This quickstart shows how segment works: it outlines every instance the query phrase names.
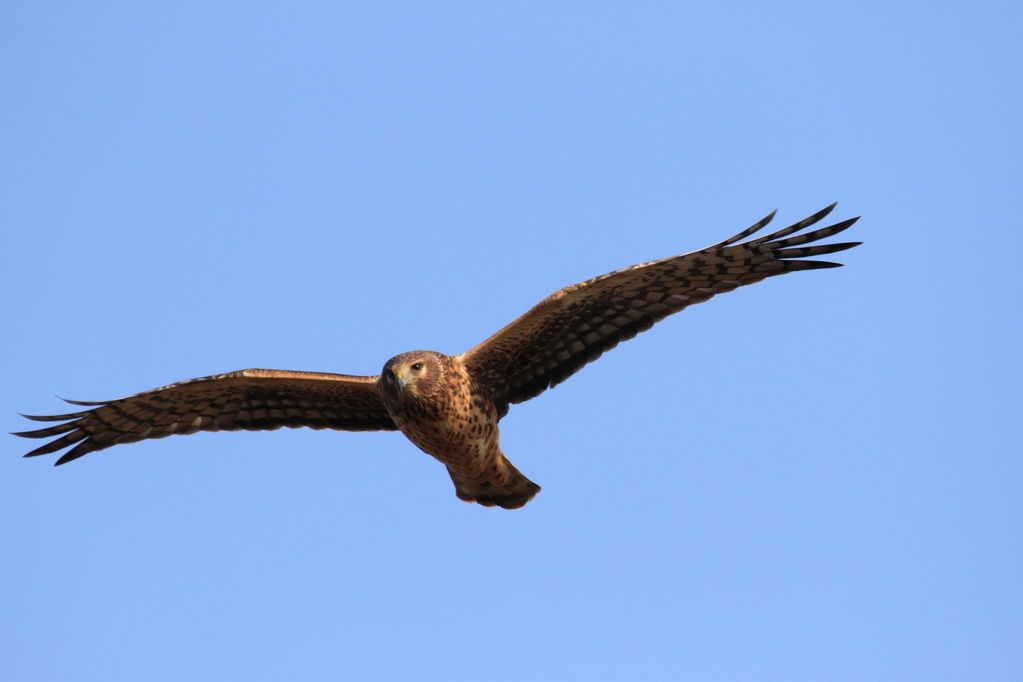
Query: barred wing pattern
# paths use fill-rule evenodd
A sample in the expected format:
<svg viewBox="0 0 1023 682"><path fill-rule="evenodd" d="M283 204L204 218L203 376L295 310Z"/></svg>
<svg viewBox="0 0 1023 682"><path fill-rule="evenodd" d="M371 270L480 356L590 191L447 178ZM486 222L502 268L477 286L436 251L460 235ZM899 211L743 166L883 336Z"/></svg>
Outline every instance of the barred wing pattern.
<svg viewBox="0 0 1023 682"><path fill-rule="evenodd" d="M777 275L803 270L838 267L839 263L795 259L833 253L854 247L862 242L803 246L838 234L855 223L858 217L809 232L795 234L825 218L837 204L832 204L810 217L768 235L742 242L772 221L773 212L749 228L724 241L700 251L632 266L563 288L540 302L525 314L461 356L466 367L479 385L488 389L503 415L510 404L526 401L561 382L611 348L645 330L666 317L721 293Z"/></svg>
<svg viewBox="0 0 1023 682"><path fill-rule="evenodd" d="M112 401L91 402L67 401L72 404L94 408L80 412L50 416L23 416L41 422L60 421L65 423L13 435L34 438L61 436L25 456L44 455L71 446L55 463L60 465L92 452L119 444L201 431L240 430L272 430L284 427L326 428L350 431L393 430L397 428L388 414L376 388L377 377L262 369L249 369L188 380Z"/></svg>

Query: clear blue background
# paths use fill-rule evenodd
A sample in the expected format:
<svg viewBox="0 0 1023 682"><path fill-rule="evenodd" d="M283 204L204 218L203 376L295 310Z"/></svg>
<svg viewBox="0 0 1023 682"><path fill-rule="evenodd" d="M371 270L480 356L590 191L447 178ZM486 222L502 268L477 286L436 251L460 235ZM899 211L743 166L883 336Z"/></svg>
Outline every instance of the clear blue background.
<svg viewBox="0 0 1023 682"><path fill-rule="evenodd" d="M545 489L525 510L507 512L459 503L443 468L397 435L301 431L205 434L118 447L53 470L54 457L20 460L33 443L5 436L0 468L0 678L14 680L520 680L1023 680L1023 452L1021 448L1021 12L1018 3L469 3L4 3L0 7L3 387L0 406L5 431L31 427L15 414L64 412L57 398L109 399L186 378L254 366L375 374L390 355L419 347L457 353L475 344L556 288L629 264L708 246L775 209L790 222L838 199L837 219L863 214L850 236L867 244L840 256L848 267L775 279L698 305L617 349L555 390L514 409L502 423L505 451Z"/></svg>

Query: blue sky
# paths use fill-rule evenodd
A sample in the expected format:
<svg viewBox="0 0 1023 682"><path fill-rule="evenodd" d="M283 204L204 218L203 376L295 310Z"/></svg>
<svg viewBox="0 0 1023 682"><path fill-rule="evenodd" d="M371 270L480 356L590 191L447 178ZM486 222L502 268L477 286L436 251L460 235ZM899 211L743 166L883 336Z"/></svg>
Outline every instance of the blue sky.
<svg viewBox="0 0 1023 682"><path fill-rule="evenodd" d="M795 221L837 199L836 218L864 215L849 235L866 245L840 255L847 268L780 277L691 308L611 352L556 389L513 409L502 425L504 451L545 489L528 507L511 513L458 502L443 467L396 434L295 431L201 434L116 447L54 470L51 458L20 459L33 444L9 436L1 459L0 678L25 681L146 679L1015 680L1023 678L1020 407L1021 12L1015 3L523 3L4 3L0 8L2 259L5 379L0 406L5 431L29 427L18 415L63 412L56 395L89 401L117 397L181 379L254 366L374 374L392 354L421 347L455 354L475 344L559 287L630 264L706 247L778 208L780 221Z"/></svg>

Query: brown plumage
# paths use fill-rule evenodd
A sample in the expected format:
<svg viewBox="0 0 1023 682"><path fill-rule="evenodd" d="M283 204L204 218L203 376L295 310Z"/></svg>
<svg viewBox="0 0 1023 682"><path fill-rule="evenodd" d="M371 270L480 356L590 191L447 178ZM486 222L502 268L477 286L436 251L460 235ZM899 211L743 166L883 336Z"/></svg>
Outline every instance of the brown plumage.
<svg viewBox="0 0 1023 682"><path fill-rule="evenodd" d="M513 466L500 450L498 423L513 403L523 402L564 380L607 350L645 330L663 318L720 293L773 276L801 270L837 267L838 263L798 259L846 250L860 242L805 246L848 229L857 218L796 235L832 211L834 204L808 218L769 235L745 241L772 220L773 213L736 236L700 251L633 266L563 288L477 346L455 357L428 350L404 353L387 361L380 376L352 376L339 374L251 369L185 381L109 402L67 402L92 409L62 415L25 417L38 421L64 423L14 435L32 438L59 437L25 455L34 456L69 448L55 463L61 464L112 445L199 431L276 429L285 426L349 430L401 430L416 446L446 464L460 499L510 509L522 507L541 489Z"/></svg>

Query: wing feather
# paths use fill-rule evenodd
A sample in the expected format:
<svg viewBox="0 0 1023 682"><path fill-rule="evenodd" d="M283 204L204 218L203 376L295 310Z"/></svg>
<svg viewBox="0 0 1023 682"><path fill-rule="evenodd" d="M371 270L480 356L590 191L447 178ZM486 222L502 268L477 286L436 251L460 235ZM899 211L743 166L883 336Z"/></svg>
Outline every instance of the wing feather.
<svg viewBox="0 0 1023 682"><path fill-rule="evenodd" d="M479 386L488 390L503 415L509 404L523 402L560 383L607 350L645 330L666 317L711 297L770 277L796 271L840 267L839 263L798 259L843 251L861 242L802 246L832 236L852 227L858 217L800 234L796 234L820 221L834 209L834 203L807 218L760 238L743 241L765 227L774 216L774 212L736 235L703 250L628 267L559 290L477 346L459 356Z"/></svg>
<svg viewBox="0 0 1023 682"><path fill-rule="evenodd" d="M283 427L326 428L353 431L397 429L384 406L376 387L377 377L259 369L249 369L184 381L116 400L95 402L65 401L75 405L90 406L94 409L66 414L44 416L22 415L39 422L61 421L66 423L14 434L29 438L47 438L61 436L24 455L38 456L69 448L57 461L58 465L117 444L204 431L237 430L271 430Z"/></svg>

